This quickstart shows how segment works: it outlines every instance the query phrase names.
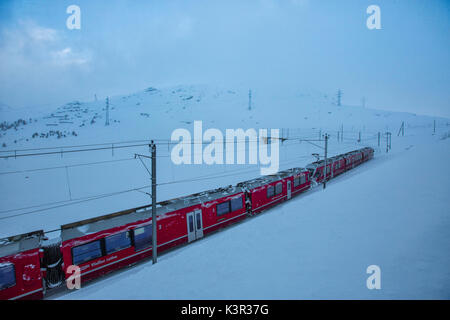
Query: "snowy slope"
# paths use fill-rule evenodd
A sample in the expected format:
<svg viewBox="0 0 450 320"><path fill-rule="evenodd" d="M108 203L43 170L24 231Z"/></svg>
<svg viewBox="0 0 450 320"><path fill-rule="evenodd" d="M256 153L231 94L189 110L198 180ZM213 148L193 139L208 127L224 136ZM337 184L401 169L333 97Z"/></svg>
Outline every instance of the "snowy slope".
<svg viewBox="0 0 450 320"><path fill-rule="evenodd" d="M174 129L182 127L190 128L193 120L203 120L205 127L226 128L299 128L306 132L316 129L323 128L332 131L340 129L343 123L345 131L398 130L403 120L410 127L432 126L433 119L438 120L438 125L447 123L449 119L433 118L407 113L399 113L349 106L337 107L332 95L315 92L304 92L300 89L296 90L252 89L252 110L248 110L248 89L215 87L204 85L192 85L163 88L150 88L128 95L110 97L110 106L109 110L110 126L106 127L106 102L104 98L89 102L73 101L50 111L27 109L28 115L20 117L28 123L5 130L0 130L0 151L28 148L90 143L98 143L153 138L167 139ZM0 119L11 125L18 117L13 108L0 108Z"/></svg>
<svg viewBox="0 0 450 320"><path fill-rule="evenodd" d="M450 299L450 217L448 191L450 187L448 160L450 156L450 139L419 133L396 139L391 154L378 153L373 160L333 180L324 192L320 187L247 221L160 257L158 264L145 263L105 278L83 288L60 297L64 299L415 299ZM366 267L374 264L381 267L381 290L367 290L366 285Z"/></svg>

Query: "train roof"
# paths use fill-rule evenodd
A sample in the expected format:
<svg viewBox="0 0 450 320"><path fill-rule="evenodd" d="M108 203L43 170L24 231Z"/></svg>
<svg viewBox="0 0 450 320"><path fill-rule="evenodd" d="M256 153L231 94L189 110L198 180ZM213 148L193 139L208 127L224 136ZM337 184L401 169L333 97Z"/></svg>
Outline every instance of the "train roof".
<svg viewBox="0 0 450 320"><path fill-rule="evenodd" d="M2 257L15 254L33 249L38 248L42 239L44 238L44 234L43 230L39 230L31 232L0 239L0 257Z"/></svg>
<svg viewBox="0 0 450 320"><path fill-rule="evenodd" d="M139 207L113 213L80 221L61 226L61 235L62 241L64 241L113 228L148 219L152 217L152 205L146 205ZM171 212L197 205L242 192L242 188L238 187L228 186L229 187L214 189L190 195L159 202L156 209L158 217Z"/></svg>
<svg viewBox="0 0 450 320"><path fill-rule="evenodd" d="M373 149L369 147L366 147L361 149L350 151L344 154L342 154L327 158L328 165L329 164L331 164L331 162L344 158L348 156L356 154L363 151L363 150L370 149L374 150ZM319 166L324 165L325 161L326 160L321 160L310 163L305 167L307 168L315 168Z"/></svg>
<svg viewBox="0 0 450 320"><path fill-rule="evenodd" d="M306 171L306 169L305 168L301 168L295 167L297 168L291 168L286 170L280 171L278 173L271 175L264 176L245 181L238 183L237 186L247 187L248 188L252 189L263 185L289 177Z"/></svg>

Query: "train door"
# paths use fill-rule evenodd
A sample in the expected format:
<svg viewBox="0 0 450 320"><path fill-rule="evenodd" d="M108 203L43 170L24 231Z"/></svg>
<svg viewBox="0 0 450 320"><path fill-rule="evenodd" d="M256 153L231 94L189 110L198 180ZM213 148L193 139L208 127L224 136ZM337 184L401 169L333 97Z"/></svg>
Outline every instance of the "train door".
<svg viewBox="0 0 450 320"><path fill-rule="evenodd" d="M188 213L187 212L186 218L187 216L187 224L188 242L191 242L195 240L203 237L203 232L202 211L200 210L196 210L196 211Z"/></svg>
<svg viewBox="0 0 450 320"><path fill-rule="evenodd" d="M202 216L202 212L201 210L197 210L193 213L195 214L196 226L196 239L202 238L203 236L203 227Z"/></svg>
<svg viewBox="0 0 450 320"><path fill-rule="evenodd" d="M289 180L287 180L287 198L288 200L291 199L291 181Z"/></svg>

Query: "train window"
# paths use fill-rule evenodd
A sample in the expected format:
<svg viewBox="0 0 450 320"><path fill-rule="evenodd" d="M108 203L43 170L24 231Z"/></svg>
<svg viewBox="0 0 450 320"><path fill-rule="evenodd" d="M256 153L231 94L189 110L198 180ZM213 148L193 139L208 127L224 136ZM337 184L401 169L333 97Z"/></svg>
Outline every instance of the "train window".
<svg viewBox="0 0 450 320"><path fill-rule="evenodd" d="M231 202L227 201L216 205L217 213L218 216L229 213L230 211L230 203Z"/></svg>
<svg viewBox="0 0 450 320"><path fill-rule="evenodd" d="M201 223L201 213L199 212L197 212L196 215L197 230L200 230L202 228Z"/></svg>
<svg viewBox="0 0 450 320"><path fill-rule="evenodd" d="M98 240L89 243L72 248L72 256L73 264L76 265L98 258L102 256L102 251L101 247L100 240Z"/></svg>
<svg viewBox="0 0 450 320"><path fill-rule="evenodd" d="M0 262L0 290L15 286L16 282L15 271L14 265L10 263L1 264Z"/></svg>
<svg viewBox="0 0 450 320"><path fill-rule="evenodd" d="M295 179L294 177L294 187L298 187L296 186L300 185L300 177L296 177Z"/></svg>
<svg viewBox="0 0 450 320"><path fill-rule="evenodd" d="M127 248L131 246L131 241L129 232L127 231L128 232L124 232L113 235L105 238L105 245L106 253L109 254Z"/></svg>
<svg viewBox="0 0 450 320"><path fill-rule="evenodd" d="M194 232L194 219L192 215L189 215L188 218L189 232Z"/></svg>
<svg viewBox="0 0 450 320"><path fill-rule="evenodd" d="M274 196L274 186L269 186L267 189L267 198L270 198Z"/></svg>
<svg viewBox="0 0 450 320"><path fill-rule="evenodd" d="M238 210L242 209L243 207L242 197L238 197L240 198L235 198L230 201L231 203L231 210L232 212Z"/></svg>
<svg viewBox="0 0 450 320"><path fill-rule="evenodd" d="M282 183L278 183L275 188L275 195L281 194L283 189L282 186L283 186Z"/></svg>
<svg viewBox="0 0 450 320"><path fill-rule="evenodd" d="M306 176L304 175L303 174L300 178L300 184L302 184L306 183Z"/></svg>
<svg viewBox="0 0 450 320"><path fill-rule="evenodd" d="M134 240L135 250L137 251L151 246L152 244L152 224L150 224L143 227L138 228L134 229Z"/></svg>

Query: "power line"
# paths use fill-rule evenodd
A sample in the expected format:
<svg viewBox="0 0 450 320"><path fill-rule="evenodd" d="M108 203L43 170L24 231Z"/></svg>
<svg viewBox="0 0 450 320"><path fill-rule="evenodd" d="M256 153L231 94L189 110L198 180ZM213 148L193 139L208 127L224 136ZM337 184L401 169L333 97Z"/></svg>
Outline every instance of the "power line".
<svg viewBox="0 0 450 320"><path fill-rule="evenodd" d="M15 153L14 155L0 156L0 158L6 159L9 158L14 158L23 157L34 156L51 155L58 154L62 155L66 153L73 153L82 152L95 151L104 150L117 149L133 147L146 146L148 146L148 144L138 144L134 145L120 146L104 147L85 149L71 150L48 152L37 153L19 154Z"/></svg>
<svg viewBox="0 0 450 320"><path fill-rule="evenodd" d="M92 144L60 146L51 147L31 148L24 149L4 150L0 150L0 153L10 153L31 151L52 150L61 150L75 148L95 147L102 146L114 146L118 147L117 145L135 143L147 143L144 145L149 145L151 139L141 139L139 140L119 141L113 142L109 142ZM210 142L200 142L196 141L186 142L179 142L173 141L169 139L153 139L156 145L178 144L180 143L195 144L201 143L205 144ZM303 138L299 136L293 137L288 140ZM232 143L234 141L225 141L228 143ZM240 141L248 141L246 140L237 140ZM57 152L60 153L60 151Z"/></svg>
<svg viewBox="0 0 450 320"><path fill-rule="evenodd" d="M63 150L63 148L59 151L43 152L37 153L17 154L17 153L25 150L16 150L12 151L14 154L4 156L0 156L0 160L2 157L3 159L23 157L33 156L52 155L62 155L66 153L71 153L84 152L106 150L110 150L134 147L150 146L147 142L146 144L139 144L120 146L115 146L112 143L111 146L105 147L90 148L86 149L67 150ZM158 143L165 145L194 144L210 144L213 142L200 142L196 141L182 142L168 142L166 143ZM246 140L234 140L232 141L224 140L223 143L233 143L233 144L241 142L247 143L255 142L256 144L260 140L252 140L254 141ZM299 139L302 141L322 141L315 139ZM300 138L293 137L295 138L285 139L286 140L297 140ZM58 148L47 148L53 150ZM167 156L157 156L160 157L169 157ZM105 144L99 144L102 145L107 145ZM281 138L278 139L281 140Z"/></svg>
<svg viewBox="0 0 450 320"><path fill-rule="evenodd" d="M23 173L41 171L51 170L58 169L77 167L85 166L102 164L127 161L134 160L136 159L134 158L126 158L122 159L109 160L94 162L77 164L71 165L66 165L50 167L32 169L20 170L14 171L0 172L0 175Z"/></svg>
<svg viewBox="0 0 450 320"><path fill-rule="evenodd" d="M13 209L0 212L1 213L9 212L18 211L31 208L40 207L53 204L64 203L63 204L51 207L40 209L35 210L17 214L3 217L0 217L0 220L21 216L44 211L58 208L72 205L90 201L97 200L103 198L114 196L130 192L141 190L150 187L149 185L141 187L105 194L94 196L75 199L56 202L43 205L32 206L30 207L17 209ZM76 202L66 203L63 202L75 201Z"/></svg>
<svg viewBox="0 0 450 320"><path fill-rule="evenodd" d="M141 187L129 189L110 193L97 195L69 200L65 200L37 205L0 211L0 214L5 213L19 211L29 209L37 208L59 204L58 206L40 209L15 215L8 216L4 217L0 217L0 220L12 217L38 212L80 203L88 201L96 200L101 198L113 196L134 191L138 191L150 187L150 185ZM163 185L187 182L204 180L216 178L219 178L223 176L231 176L236 173L223 175L219 174L206 178L208 176L202 176L190 178L182 180L162 183L156 185ZM307 158L311 156L302 156L291 160L283 163L284 164L295 161L300 158ZM247 171L249 172L254 172L257 168Z"/></svg>
<svg viewBox="0 0 450 320"><path fill-rule="evenodd" d="M181 180L172 181L160 183L159 182L158 186L174 184L181 183L189 182L206 180L225 177L232 176L239 172L239 174L250 173L260 169L259 166L258 168L250 169L249 170L245 169L239 169L232 171L230 171L225 174L220 173L220 174L215 173L215 174L200 176L185 179ZM291 163L298 160L298 159L305 158L309 158L312 156L302 156L298 157L295 157L295 158L288 161L282 162L284 164ZM229 173L232 172L234 173Z"/></svg>

